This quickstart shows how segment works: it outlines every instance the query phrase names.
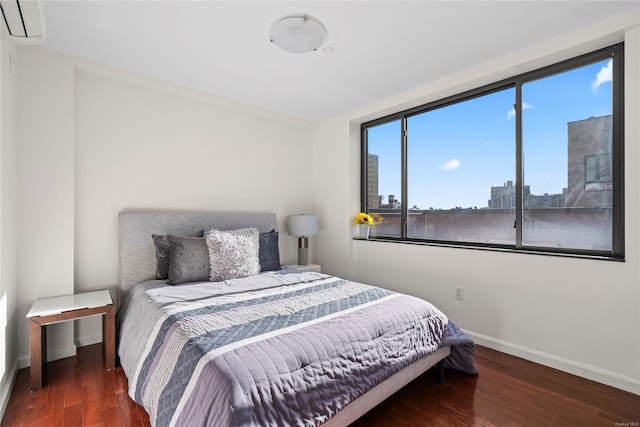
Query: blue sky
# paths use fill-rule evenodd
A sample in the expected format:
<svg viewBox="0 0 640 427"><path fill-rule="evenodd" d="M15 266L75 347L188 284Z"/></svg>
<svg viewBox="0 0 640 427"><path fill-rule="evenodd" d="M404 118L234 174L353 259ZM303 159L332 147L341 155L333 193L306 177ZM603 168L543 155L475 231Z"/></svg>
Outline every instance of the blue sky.
<svg viewBox="0 0 640 427"><path fill-rule="evenodd" d="M421 208L486 207L492 185L501 185L510 180L515 181L515 89L511 88L496 93L435 110L409 118L409 205ZM567 122L610 114L612 110L611 60L604 60L588 66L527 83L523 87L523 134L525 165L525 184L530 186L532 194L559 193L567 186ZM400 121L369 128L369 153L379 155L379 194L386 196L393 194L400 198Z"/></svg>

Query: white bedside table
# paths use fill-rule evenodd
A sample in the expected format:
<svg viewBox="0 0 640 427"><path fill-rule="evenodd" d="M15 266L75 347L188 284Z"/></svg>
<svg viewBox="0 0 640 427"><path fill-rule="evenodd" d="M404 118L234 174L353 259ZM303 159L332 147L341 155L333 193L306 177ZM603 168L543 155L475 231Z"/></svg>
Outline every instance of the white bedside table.
<svg viewBox="0 0 640 427"><path fill-rule="evenodd" d="M43 388L43 378L46 374L46 355L47 351L46 344L46 325L97 315L103 316L103 350L105 354L106 370L115 369L115 307L108 290L97 291L46 298L37 299L26 316L29 320L30 326L30 342L31 364L30 368L31 390L36 391Z"/></svg>
<svg viewBox="0 0 640 427"><path fill-rule="evenodd" d="M320 273L321 271L321 266L317 264L312 264L310 263L306 265L299 265L295 263L291 263L289 264L283 264L283 267L299 270L301 271L316 272Z"/></svg>

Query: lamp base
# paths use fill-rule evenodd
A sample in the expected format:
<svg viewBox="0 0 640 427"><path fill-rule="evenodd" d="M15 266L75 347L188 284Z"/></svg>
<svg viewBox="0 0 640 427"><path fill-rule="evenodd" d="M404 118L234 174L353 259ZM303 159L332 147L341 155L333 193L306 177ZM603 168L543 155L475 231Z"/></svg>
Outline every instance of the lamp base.
<svg viewBox="0 0 640 427"><path fill-rule="evenodd" d="M306 237L299 237L298 240L298 265L308 265L308 238Z"/></svg>

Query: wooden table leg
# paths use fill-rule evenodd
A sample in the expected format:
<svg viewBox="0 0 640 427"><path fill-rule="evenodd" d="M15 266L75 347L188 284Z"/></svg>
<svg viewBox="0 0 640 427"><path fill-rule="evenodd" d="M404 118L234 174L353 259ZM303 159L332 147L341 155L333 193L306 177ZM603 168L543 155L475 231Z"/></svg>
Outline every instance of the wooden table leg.
<svg viewBox="0 0 640 427"><path fill-rule="evenodd" d="M106 370L115 369L115 305L109 305L103 317L103 347L105 358Z"/></svg>
<svg viewBox="0 0 640 427"><path fill-rule="evenodd" d="M30 368L31 386L31 391L36 391L42 389L43 385L43 377L46 373L46 354L47 350L46 343L46 325L41 325L32 319L30 321L30 342L31 364Z"/></svg>

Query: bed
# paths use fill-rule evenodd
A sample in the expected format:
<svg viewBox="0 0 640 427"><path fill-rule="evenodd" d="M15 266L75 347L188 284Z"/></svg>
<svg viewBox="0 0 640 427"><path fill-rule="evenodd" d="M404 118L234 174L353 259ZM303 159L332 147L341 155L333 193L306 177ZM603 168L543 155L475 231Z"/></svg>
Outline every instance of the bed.
<svg viewBox="0 0 640 427"><path fill-rule="evenodd" d="M409 382L436 365L476 373L473 342L433 305L417 298L319 273L265 267L277 251L276 219L274 213L218 211L130 211L120 212L120 262L119 307L117 319L119 361L129 381L129 395L147 411L153 426L222 426L255 425L346 426ZM241 274L214 281L191 275L193 269L178 269L180 244L196 252L188 253L191 264L205 262L200 257L202 241L209 245L218 236L224 248L228 238L243 241L245 230L259 237L260 248L270 246L271 258L260 253L260 273L246 277ZM160 260L155 239L159 236L171 236L172 260L168 280L159 279ZM209 259L208 274L215 277L219 257ZM208 246L209 255L219 247Z"/></svg>

